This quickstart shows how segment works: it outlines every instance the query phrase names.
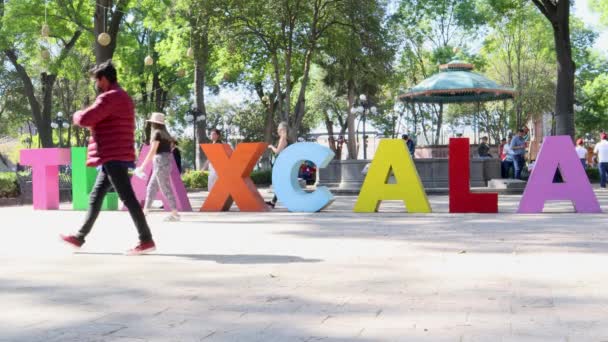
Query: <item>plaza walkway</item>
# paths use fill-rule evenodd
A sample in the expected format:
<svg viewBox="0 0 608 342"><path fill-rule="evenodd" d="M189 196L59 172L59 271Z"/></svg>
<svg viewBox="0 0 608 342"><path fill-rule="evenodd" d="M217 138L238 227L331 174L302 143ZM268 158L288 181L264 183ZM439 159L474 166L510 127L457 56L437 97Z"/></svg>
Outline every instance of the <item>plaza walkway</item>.
<svg viewBox="0 0 608 342"><path fill-rule="evenodd" d="M280 209L270 213L184 213L182 222L165 223L163 213L152 213L150 222L159 249L153 256L125 257L121 253L136 243L136 232L126 212L103 212L83 250L74 254L58 241L58 234L76 230L85 213L68 210L35 212L29 207L0 208L0 341L114 341L119 342L162 341L415 341L490 341L571 341L608 341L608 192L598 192L605 214L577 215L564 202L546 206L551 213L535 215L514 215L519 196L500 196L500 215L447 215L447 196L430 196L435 214L406 214L400 203L385 203L380 214L352 214L355 197L339 197L327 211L316 214L289 213ZM204 194L192 194L193 204L200 207Z"/></svg>

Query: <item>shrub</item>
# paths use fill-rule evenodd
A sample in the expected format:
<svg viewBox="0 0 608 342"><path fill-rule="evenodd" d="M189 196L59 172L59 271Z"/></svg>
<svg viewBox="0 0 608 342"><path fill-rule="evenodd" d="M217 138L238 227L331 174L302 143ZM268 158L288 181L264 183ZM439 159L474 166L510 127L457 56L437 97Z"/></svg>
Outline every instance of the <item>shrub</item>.
<svg viewBox="0 0 608 342"><path fill-rule="evenodd" d="M599 169L597 168L586 168L586 173L591 183L592 182L599 182L600 177L599 176Z"/></svg>
<svg viewBox="0 0 608 342"><path fill-rule="evenodd" d="M207 188L208 182L208 172L198 171L188 171L182 175L182 179L186 188L189 189L200 189Z"/></svg>
<svg viewBox="0 0 608 342"><path fill-rule="evenodd" d="M17 179L15 173L0 173L0 198L9 197L9 198L16 197L20 194Z"/></svg>
<svg viewBox="0 0 608 342"><path fill-rule="evenodd" d="M272 182L272 171L270 170L260 170L258 171L253 171L251 174L251 178L256 185L270 185Z"/></svg>

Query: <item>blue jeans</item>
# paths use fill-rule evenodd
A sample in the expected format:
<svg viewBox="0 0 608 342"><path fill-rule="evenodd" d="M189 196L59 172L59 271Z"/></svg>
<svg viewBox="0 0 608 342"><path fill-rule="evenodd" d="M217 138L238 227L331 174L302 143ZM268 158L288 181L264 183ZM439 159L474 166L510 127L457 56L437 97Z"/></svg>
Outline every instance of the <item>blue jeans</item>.
<svg viewBox="0 0 608 342"><path fill-rule="evenodd" d="M606 188L608 169L608 162L600 162L599 165L600 181L600 185L602 188Z"/></svg>
<svg viewBox="0 0 608 342"><path fill-rule="evenodd" d="M584 169L586 169L586 160L585 158L581 158L580 160Z"/></svg>
<svg viewBox="0 0 608 342"><path fill-rule="evenodd" d="M521 173L523 169L525 166L525 160L523 155L514 155L513 157L513 161L515 172L515 179L521 179Z"/></svg>

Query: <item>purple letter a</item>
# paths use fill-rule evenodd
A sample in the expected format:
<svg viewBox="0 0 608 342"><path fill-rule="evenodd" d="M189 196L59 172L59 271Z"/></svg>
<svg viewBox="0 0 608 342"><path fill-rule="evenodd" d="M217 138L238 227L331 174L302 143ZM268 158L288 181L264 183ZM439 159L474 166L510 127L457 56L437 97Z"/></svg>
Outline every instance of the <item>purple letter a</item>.
<svg viewBox="0 0 608 342"><path fill-rule="evenodd" d="M519 206L518 213L542 213L545 201L572 200L576 213L601 213L601 209L593 190L575 150L570 136L551 136L545 137L534 168L531 174ZM552 183L558 167L563 179L563 183Z"/></svg>

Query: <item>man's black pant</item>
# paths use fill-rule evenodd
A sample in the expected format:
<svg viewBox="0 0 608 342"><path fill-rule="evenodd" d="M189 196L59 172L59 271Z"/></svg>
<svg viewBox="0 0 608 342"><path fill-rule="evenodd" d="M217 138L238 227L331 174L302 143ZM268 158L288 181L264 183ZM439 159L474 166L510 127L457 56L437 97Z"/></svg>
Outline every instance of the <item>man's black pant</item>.
<svg viewBox="0 0 608 342"><path fill-rule="evenodd" d="M84 242L85 237L89 234L100 212L104 198L110 187L113 186L120 198L124 203L128 210L137 228L141 242L148 242L152 240L152 236L141 207L137 200L131 185L128 173L128 166L121 162L109 162L104 164L97 176L96 182L90 195L90 203L85 222L77 235L80 240Z"/></svg>

